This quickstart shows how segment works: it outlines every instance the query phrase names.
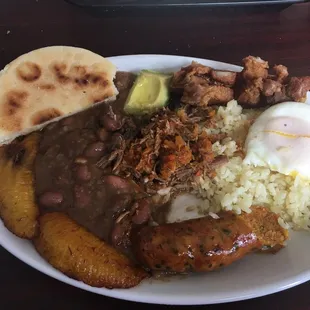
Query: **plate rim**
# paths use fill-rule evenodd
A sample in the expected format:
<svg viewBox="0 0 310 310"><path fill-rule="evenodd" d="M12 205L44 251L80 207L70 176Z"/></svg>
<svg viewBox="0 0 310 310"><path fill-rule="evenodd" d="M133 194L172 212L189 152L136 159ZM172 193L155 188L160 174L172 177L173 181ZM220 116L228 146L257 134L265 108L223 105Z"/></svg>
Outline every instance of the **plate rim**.
<svg viewBox="0 0 310 310"><path fill-rule="evenodd" d="M284 278L280 281L268 284L261 288L257 288L247 291L243 294L238 294L238 296L213 299L208 300L208 297L201 296L201 299L195 296L195 300L189 297L183 296L167 295L163 296L158 294L152 294L151 289L147 295L139 294L139 290L134 292L135 288L131 289L115 289L97 288L89 286L82 282L70 278L60 272L51 266L51 269L48 269L39 262L28 255L19 250L17 250L20 248L4 242L3 241L0 234L0 245L11 254L29 266L46 275L71 286L91 292L96 294L118 299L122 300L153 304L178 305L207 305L241 301L264 296L286 290L310 280L310 269L292 276ZM107 57L105 58L111 61L138 57L149 58L179 58L189 62L191 61L212 62L224 67L226 66L235 67L236 71L240 71L243 67L232 64L209 59L188 56L159 54L132 54L130 55L123 55ZM6 231L7 229L0 218L0 223ZM31 243L31 241L23 239L20 240Z"/></svg>

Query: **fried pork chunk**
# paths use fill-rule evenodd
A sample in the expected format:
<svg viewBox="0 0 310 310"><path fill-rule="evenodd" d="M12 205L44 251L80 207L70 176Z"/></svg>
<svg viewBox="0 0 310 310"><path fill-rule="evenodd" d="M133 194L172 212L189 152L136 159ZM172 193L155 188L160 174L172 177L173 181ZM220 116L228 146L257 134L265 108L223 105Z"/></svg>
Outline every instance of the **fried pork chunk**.
<svg viewBox="0 0 310 310"><path fill-rule="evenodd" d="M310 76L305 76L307 77L292 77L289 82L286 91L287 96L295 101L306 101L307 91L310 91Z"/></svg>
<svg viewBox="0 0 310 310"><path fill-rule="evenodd" d="M235 72L219 70L212 70L211 73L211 78L215 81L223 84L228 86L232 86L235 84L237 73Z"/></svg>
<svg viewBox="0 0 310 310"><path fill-rule="evenodd" d="M282 65L275 65L273 68L273 74L268 74L268 63L258 58L250 56L243 60L244 65L244 69L241 73L241 92L237 98L237 99L240 104L253 106L260 104L273 104L288 101L292 101L305 102L307 93L310 89L310 77L289 77L288 68Z"/></svg>
<svg viewBox="0 0 310 310"><path fill-rule="evenodd" d="M233 99L233 90L228 87L220 85L211 85L207 83L197 84L195 81L186 85L184 89L183 97L182 98L182 102L193 105L195 105L198 103L202 106L206 106L215 104L219 104L226 103Z"/></svg>
<svg viewBox="0 0 310 310"><path fill-rule="evenodd" d="M263 79L267 78L269 66L267 62L258 57L249 56L243 59L244 68L242 72L241 71L241 75L245 81L249 80L250 81L258 79Z"/></svg>
<svg viewBox="0 0 310 310"><path fill-rule="evenodd" d="M258 106L269 105L286 101L292 101L305 102L307 93L310 89L310 77L289 77L288 68L282 65L275 65L270 71L268 62L258 57L249 56L243 59L244 69L239 73L212 69L195 62L175 73L171 85L172 90L183 94L181 101L186 104L204 107L215 104L224 104L233 99L237 99L239 103L244 106Z"/></svg>
<svg viewBox="0 0 310 310"><path fill-rule="evenodd" d="M192 64L175 73L172 80L171 89L174 91L183 93L182 102L188 104L205 106L215 104L220 104L225 103L233 99L233 90L230 88L234 85L236 78L236 73L228 71L210 69L212 68L205 66L193 61Z"/></svg>
<svg viewBox="0 0 310 310"><path fill-rule="evenodd" d="M279 95L277 101L286 98L285 93L284 85L279 81L278 82L277 76L269 76L268 72L269 66L268 62L265 61L258 57L249 56L243 59L244 69L240 74L239 85L236 85L236 95L237 99L240 104L254 106L258 104L264 100L263 95L268 103L276 103L271 98L272 96L274 100L275 94L281 94L281 99ZM281 68L277 68L279 69L275 72L281 72ZM287 67L281 66L285 68L287 73Z"/></svg>
<svg viewBox="0 0 310 310"><path fill-rule="evenodd" d="M279 82L285 82L289 74L288 72L288 68L282 65L275 65L273 68L274 74L275 72L276 80Z"/></svg>
<svg viewBox="0 0 310 310"><path fill-rule="evenodd" d="M201 82L209 80L208 79L209 73L213 70L209 67L203 65L193 61L189 66L183 68L179 71L175 72L171 83L171 89L176 92L180 92L182 93L185 86L186 85L191 82L193 77L199 78L197 79L197 83L199 79Z"/></svg>

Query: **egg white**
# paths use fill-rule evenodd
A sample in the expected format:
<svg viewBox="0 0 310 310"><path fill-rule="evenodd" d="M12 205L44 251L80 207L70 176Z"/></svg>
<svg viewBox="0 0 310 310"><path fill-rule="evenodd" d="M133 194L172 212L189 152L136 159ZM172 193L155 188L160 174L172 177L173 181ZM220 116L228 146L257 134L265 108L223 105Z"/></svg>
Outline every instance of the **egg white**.
<svg viewBox="0 0 310 310"><path fill-rule="evenodd" d="M292 102L285 102L273 106L264 111L256 120L249 130L245 143L246 156L244 160L244 164L267 167L271 170L285 174L294 176L298 175L310 179L310 105L304 103Z"/></svg>

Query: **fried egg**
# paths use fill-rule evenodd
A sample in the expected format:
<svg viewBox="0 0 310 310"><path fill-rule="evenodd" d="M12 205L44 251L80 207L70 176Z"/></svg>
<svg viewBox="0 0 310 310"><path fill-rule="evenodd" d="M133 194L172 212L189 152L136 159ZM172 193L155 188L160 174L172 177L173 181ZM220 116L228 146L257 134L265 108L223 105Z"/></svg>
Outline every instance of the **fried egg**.
<svg viewBox="0 0 310 310"><path fill-rule="evenodd" d="M287 175L295 176L299 175L310 180L310 105L304 103L292 102L285 102L273 106L264 111L255 121L249 130L245 143L245 147L246 155L244 160L244 164L267 167L271 170Z"/></svg>

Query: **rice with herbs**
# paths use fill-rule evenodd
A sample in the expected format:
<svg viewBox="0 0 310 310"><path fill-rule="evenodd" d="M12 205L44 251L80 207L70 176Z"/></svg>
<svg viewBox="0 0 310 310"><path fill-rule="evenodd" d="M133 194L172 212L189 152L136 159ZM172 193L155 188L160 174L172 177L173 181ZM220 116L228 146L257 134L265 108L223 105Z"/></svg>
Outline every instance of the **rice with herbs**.
<svg viewBox="0 0 310 310"><path fill-rule="evenodd" d="M302 179L298 176L294 177L271 171L270 169L263 167L257 167L243 164L243 160L241 152L243 148L248 130L251 124L262 111L258 110L242 110L242 107L238 105L236 101L232 101L227 104L227 107L219 107L216 116L216 127L211 129L205 129L210 133L226 133L228 137L220 142L218 141L213 144L213 150L216 155L226 155L229 159L228 163L216 169L216 176L212 179L200 177L198 181L198 190L204 201L200 207L202 212L206 213L211 212L217 212L222 209L227 210L232 210L239 214L243 211L247 212L251 212L250 206L255 205L263 205L268 207L274 212L280 215L280 222L282 225L296 229L310 229L310 181Z"/></svg>

